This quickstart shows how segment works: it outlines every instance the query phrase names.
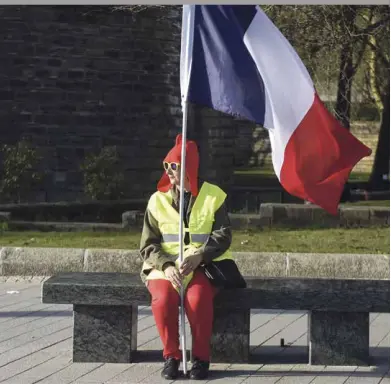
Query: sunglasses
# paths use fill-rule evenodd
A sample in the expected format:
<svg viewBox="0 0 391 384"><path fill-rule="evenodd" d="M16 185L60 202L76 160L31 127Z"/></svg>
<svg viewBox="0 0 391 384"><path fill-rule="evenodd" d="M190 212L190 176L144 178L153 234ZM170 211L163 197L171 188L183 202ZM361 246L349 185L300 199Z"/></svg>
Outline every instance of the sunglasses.
<svg viewBox="0 0 391 384"><path fill-rule="evenodd" d="M180 166L180 164L179 163L171 162L163 162L164 169L167 171L170 169L173 171L178 171Z"/></svg>

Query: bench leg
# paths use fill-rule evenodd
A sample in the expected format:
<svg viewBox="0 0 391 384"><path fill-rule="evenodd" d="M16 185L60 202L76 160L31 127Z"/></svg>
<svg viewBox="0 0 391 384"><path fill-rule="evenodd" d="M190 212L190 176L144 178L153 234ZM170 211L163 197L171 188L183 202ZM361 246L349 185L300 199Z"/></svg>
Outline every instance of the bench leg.
<svg viewBox="0 0 391 384"><path fill-rule="evenodd" d="M250 310L226 310L219 308L215 308L214 313L214 319L213 332L211 340L211 359L213 363L245 363L249 362L250 348Z"/></svg>
<svg viewBox="0 0 391 384"><path fill-rule="evenodd" d="M309 324L309 363L316 365L369 365L369 313L345 312L331 312L313 311L308 314Z"/></svg>
<svg viewBox="0 0 391 384"><path fill-rule="evenodd" d="M132 352L137 350L137 328L138 306L103 306L81 305L74 305L73 311L74 319L73 352L73 362L95 362L118 363L128 363L132 361Z"/></svg>

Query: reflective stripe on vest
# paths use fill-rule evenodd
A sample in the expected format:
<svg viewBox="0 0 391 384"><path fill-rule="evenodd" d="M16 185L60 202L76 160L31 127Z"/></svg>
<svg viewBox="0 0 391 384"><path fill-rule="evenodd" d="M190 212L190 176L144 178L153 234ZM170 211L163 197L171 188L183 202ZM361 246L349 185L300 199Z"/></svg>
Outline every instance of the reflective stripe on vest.
<svg viewBox="0 0 391 384"><path fill-rule="evenodd" d="M198 243L205 243L208 239L210 235L211 234L192 234L192 236L191 237L193 242ZM164 243L177 242L179 242L179 234L164 234L162 235L163 241Z"/></svg>
<svg viewBox="0 0 391 384"><path fill-rule="evenodd" d="M202 246L208 239L212 230L215 212L219 209L225 200L226 194L217 186L204 182L195 201L190 214L188 227L184 230L189 232L190 244L184 248L194 247L197 248ZM163 238L162 245L163 251L173 255L179 255L179 213L172 206L172 196L170 191L165 193L159 192L155 192L151 197L148 204L148 209L157 221ZM147 279L165 278L163 273L155 270L148 275ZM232 254L229 249L224 254L213 260L218 261L225 259L232 259ZM143 266L143 270L151 269L146 261ZM187 279L186 287L192 276L192 275Z"/></svg>

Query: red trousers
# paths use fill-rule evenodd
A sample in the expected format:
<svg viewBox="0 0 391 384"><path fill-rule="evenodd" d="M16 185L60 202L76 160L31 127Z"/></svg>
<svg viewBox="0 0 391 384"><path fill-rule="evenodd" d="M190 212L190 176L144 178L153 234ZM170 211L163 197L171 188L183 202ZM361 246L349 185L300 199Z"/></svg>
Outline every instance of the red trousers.
<svg viewBox="0 0 391 384"><path fill-rule="evenodd" d="M213 316L213 299L216 291L202 271L196 270L192 279L186 290L185 299L185 311L190 324L192 335L192 356L204 361L210 361L210 339L212 334ZM151 305L157 328L164 347L163 352L164 358L173 357L179 360L182 358L179 343L179 314L180 296L169 281L161 279L149 280L147 285L152 297L152 301Z"/></svg>

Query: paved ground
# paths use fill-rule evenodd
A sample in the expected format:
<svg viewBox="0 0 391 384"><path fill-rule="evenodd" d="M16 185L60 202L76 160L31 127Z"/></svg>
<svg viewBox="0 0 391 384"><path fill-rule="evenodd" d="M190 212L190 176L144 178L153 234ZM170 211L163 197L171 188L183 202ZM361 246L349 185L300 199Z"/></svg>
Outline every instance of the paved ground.
<svg viewBox="0 0 391 384"><path fill-rule="evenodd" d="M40 281L36 279L30 282L13 279L0 281L0 383L11 384L49 383L54 384L77 383L81 384L104 383L110 384L129 383L138 383L149 384L166 382L159 377L162 365L160 352L161 346L149 307L141 307L139 313L139 325L138 342L141 362L130 364L90 364L72 363L71 357L72 337L72 313L70 305L46 305L40 303ZM306 364L307 354L307 316L304 312L254 311L251 318L251 341L255 363L244 365L215 364L211 366L210 381L214 383L232 384L237 383L322 384L326 383L339 384L390 383L389 374L390 361L389 346L390 323L388 314L371 314L370 342L373 365L369 367L342 367L310 366ZM285 348L280 347L281 338L285 339ZM189 383L191 380L178 380L177 383Z"/></svg>

